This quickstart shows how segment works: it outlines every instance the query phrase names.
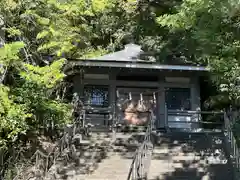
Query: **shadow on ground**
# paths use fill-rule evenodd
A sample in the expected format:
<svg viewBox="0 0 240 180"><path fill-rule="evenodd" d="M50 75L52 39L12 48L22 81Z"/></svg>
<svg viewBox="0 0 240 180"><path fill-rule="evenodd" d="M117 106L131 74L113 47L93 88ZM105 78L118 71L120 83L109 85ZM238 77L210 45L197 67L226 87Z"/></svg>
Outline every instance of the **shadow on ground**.
<svg viewBox="0 0 240 180"><path fill-rule="evenodd" d="M230 161L228 161L229 157L227 155L224 140L223 134L219 133L205 134L207 133L186 133L181 132L177 133L173 133L170 135L166 135L160 136L158 142L155 147L154 153L152 159L152 165L150 171L150 180L215 180L233 180L233 175L232 165ZM158 165L153 163L157 163L158 161L162 162Z"/></svg>
<svg viewBox="0 0 240 180"><path fill-rule="evenodd" d="M108 158L107 155L110 150L111 149L109 145L110 143L110 135L107 133L94 133L92 137L87 141L86 139L85 143L83 143L84 141L79 140L81 141L76 142L74 141L71 143L69 148L64 149L65 152L61 153L63 154L57 158L56 162L51 168L48 173L48 178L51 179L62 179L62 180L71 178L81 174L84 175L84 174L88 174L94 171L104 159Z"/></svg>

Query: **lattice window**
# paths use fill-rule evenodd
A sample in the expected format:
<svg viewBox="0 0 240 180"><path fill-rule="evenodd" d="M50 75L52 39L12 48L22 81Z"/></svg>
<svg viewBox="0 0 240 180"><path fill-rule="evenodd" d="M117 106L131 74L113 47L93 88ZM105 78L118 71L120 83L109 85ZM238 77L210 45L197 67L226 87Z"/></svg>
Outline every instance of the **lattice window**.
<svg viewBox="0 0 240 180"><path fill-rule="evenodd" d="M191 94L190 92L190 88L168 88L166 91L166 97L167 108L171 110L190 110L191 108L191 102L190 98Z"/></svg>
<svg viewBox="0 0 240 180"><path fill-rule="evenodd" d="M93 106L98 106L105 107L109 105L109 91L108 86L90 85L88 85L84 87L84 103Z"/></svg>

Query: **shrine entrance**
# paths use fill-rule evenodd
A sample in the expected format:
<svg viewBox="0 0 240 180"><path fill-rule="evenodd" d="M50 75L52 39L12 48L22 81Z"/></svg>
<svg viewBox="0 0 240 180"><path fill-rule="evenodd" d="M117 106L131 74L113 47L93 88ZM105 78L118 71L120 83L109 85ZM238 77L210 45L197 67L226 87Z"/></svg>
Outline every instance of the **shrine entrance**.
<svg viewBox="0 0 240 180"><path fill-rule="evenodd" d="M157 90L157 88L153 88L135 87L134 88L130 87L117 87L117 105L120 112L118 112L122 121L124 121L129 124L139 125L143 125L147 123L149 119L149 112L152 111L156 120L157 113L156 111L157 103L157 96L155 93Z"/></svg>

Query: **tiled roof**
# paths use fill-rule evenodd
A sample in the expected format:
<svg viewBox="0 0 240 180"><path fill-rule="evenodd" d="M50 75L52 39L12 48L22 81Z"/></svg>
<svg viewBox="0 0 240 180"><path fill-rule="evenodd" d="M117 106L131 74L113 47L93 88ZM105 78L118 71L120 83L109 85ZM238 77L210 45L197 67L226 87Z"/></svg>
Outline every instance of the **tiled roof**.
<svg viewBox="0 0 240 180"><path fill-rule="evenodd" d="M134 44L127 44L123 50L115 52L98 57L87 59L69 59L68 64L69 65L64 68L66 69L70 68L73 66L85 66L94 67L125 68L142 69L163 70L188 71L209 71L208 67L193 65L182 64L184 65L176 64L161 64L158 62L156 62L156 58L155 58L149 53L144 52L141 48L141 46Z"/></svg>

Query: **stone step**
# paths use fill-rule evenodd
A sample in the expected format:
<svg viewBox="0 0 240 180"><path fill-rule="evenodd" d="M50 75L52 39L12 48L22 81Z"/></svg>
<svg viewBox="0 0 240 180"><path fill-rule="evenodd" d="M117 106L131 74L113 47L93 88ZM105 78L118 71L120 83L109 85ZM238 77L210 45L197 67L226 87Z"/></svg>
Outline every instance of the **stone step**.
<svg viewBox="0 0 240 180"><path fill-rule="evenodd" d="M233 180L233 175L231 162L227 161L221 162L213 161L221 154L220 160L226 160L227 158L223 141L223 136L220 134L213 134L207 135L203 133L196 134L190 133L173 133L169 134L165 133L166 134L160 134L155 145L150 166L148 177L149 180L227 180ZM97 169L90 174L74 176L68 179L75 180L126 180L132 162L132 158L137 147L130 143L125 143L130 141L128 140L140 139L139 143L141 143L141 138L142 134L132 133L117 133L118 143L114 144L112 150L107 152L107 157L97 164ZM217 148L222 153L216 153ZM221 141L220 143L215 141L217 140Z"/></svg>
<svg viewBox="0 0 240 180"><path fill-rule="evenodd" d="M132 163L132 159L125 159L120 155L116 153L114 154L112 154L106 159L101 163L99 165L98 169L92 174L88 176L86 176L86 180L100 179L105 180L109 179L110 180L118 179L121 180L127 179L128 172L131 164Z"/></svg>
<svg viewBox="0 0 240 180"><path fill-rule="evenodd" d="M153 154L149 172L148 177L149 180L227 180L233 180L233 167L231 163L228 158L228 156L224 142L224 137L222 133L211 133L207 135L203 133L199 133L195 134L191 133L174 133L168 134L164 133L159 136L158 143L155 147Z"/></svg>

